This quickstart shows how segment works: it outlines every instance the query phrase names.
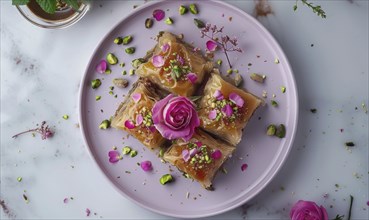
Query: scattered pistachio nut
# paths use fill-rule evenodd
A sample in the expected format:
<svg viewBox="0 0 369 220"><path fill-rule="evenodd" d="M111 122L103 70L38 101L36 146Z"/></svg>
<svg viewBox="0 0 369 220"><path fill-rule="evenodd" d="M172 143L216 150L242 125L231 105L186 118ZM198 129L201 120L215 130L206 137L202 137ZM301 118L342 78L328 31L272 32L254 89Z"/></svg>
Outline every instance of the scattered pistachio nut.
<svg viewBox="0 0 369 220"><path fill-rule="evenodd" d="M280 62L278 58L275 58L274 62L275 64L279 64Z"/></svg>
<svg viewBox="0 0 369 220"><path fill-rule="evenodd" d="M125 69L122 73L122 75L126 75L127 73L127 71Z"/></svg>
<svg viewBox="0 0 369 220"><path fill-rule="evenodd" d="M267 135L270 136L274 136L276 132L277 128L274 124L270 124L267 128Z"/></svg>
<svg viewBox="0 0 369 220"><path fill-rule="evenodd" d="M222 65L222 61L223 60L219 59L215 62L220 66Z"/></svg>
<svg viewBox="0 0 369 220"><path fill-rule="evenodd" d="M196 4L190 4L189 7L190 12L193 14L198 14L198 10Z"/></svg>
<svg viewBox="0 0 369 220"><path fill-rule="evenodd" d="M188 12L188 8L186 6L182 5L180 5L179 10L179 14L182 15L186 14Z"/></svg>
<svg viewBox="0 0 369 220"><path fill-rule="evenodd" d="M286 134L286 129L284 125L282 124L281 124L277 127L275 135L276 136L280 138L284 138Z"/></svg>
<svg viewBox="0 0 369 220"><path fill-rule="evenodd" d="M135 47L128 47L130 48L126 48L125 51L127 54L131 54L135 53Z"/></svg>
<svg viewBox="0 0 369 220"><path fill-rule="evenodd" d="M266 78L266 76L264 75L259 74L255 73L252 73L250 76L251 79L260 83L264 83L264 81Z"/></svg>
<svg viewBox="0 0 369 220"><path fill-rule="evenodd" d="M200 29L205 27L205 23L204 22L200 20L195 18L194 20L194 24L199 28L200 28Z"/></svg>
<svg viewBox="0 0 369 220"><path fill-rule="evenodd" d="M170 25L174 23L173 19L169 17L165 20L166 25L167 24Z"/></svg>
<svg viewBox="0 0 369 220"><path fill-rule="evenodd" d="M135 150L131 150L130 153L130 157L133 157L137 156L138 152Z"/></svg>
<svg viewBox="0 0 369 220"><path fill-rule="evenodd" d="M282 93L285 93L286 91L286 87L285 86L281 86L281 88L280 88Z"/></svg>
<svg viewBox="0 0 369 220"><path fill-rule="evenodd" d="M234 78L234 82L236 87L238 87L242 84L243 80L242 76L238 73L237 73Z"/></svg>
<svg viewBox="0 0 369 220"><path fill-rule="evenodd" d="M96 88L100 87L101 83L101 80L99 79L95 79L91 81L91 85L92 89L98 89Z"/></svg>
<svg viewBox="0 0 369 220"><path fill-rule="evenodd" d="M162 158L163 158L165 151L166 150L162 147L159 152L159 157Z"/></svg>
<svg viewBox="0 0 369 220"><path fill-rule="evenodd" d="M111 70L110 69L106 69L105 72L105 74L111 74Z"/></svg>
<svg viewBox="0 0 369 220"><path fill-rule="evenodd" d="M278 107L278 104L275 100L271 100L271 105L274 107Z"/></svg>
<svg viewBox="0 0 369 220"><path fill-rule="evenodd" d="M135 74L135 70L134 69L130 69L129 71L129 75L134 75Z"/></svg>
<svg viewBox="0 0 369 220"><path fill-rule="evenodd" d="M100 129L104 129L104 130L109 128L110 126L110 120L105 119L105 120L102 121L99 126Z"/></svg>
<svg viewBox="0 0 369 220"><path fill-rule="evenodd" d="M63 115L62 118L66 120L69 119L69 115Z"/></svg>
<svg viewBox="0 0 369 220"><path fill-rule="evenodd" d="M160 183L163 185L164 185L173 181L174 179L171 174L167 174L163 175L160 179Z"/></svg>
<svg viewBox="0 0 369 220"><path fill-rule="evenodd" d="M129 35L130 36L125 36L122 40L123 45L127 45L128 44L133 40L133 37Z"/></svg>
<svg viewBox="0 0 369 220"><path fill-rule="evenodd" d="M22 180L22 177L18 177L17 180L19 182L23 181Z"/></svg>
<svg viewBox="0 0 369 220"><path fill-rule="evenodd" d="M114 43L119 45L123 43L123 39L121 37L117 37L114 39Z"/></svg>
<svg viewBox="0 0 369 220"><path fill-rule="evenodd" d="M101 96L96 96L95 99L97 101L99 101L101 98Z"/></svg>
<svg viewBox="0 0 369 220"><path fill-rule="evenodd" d="M149 18L148 17L145 21L145 27L148 29L152 27L153 25L153 19Z"/></svg>
<svg viewBox="0 0 369 220"><path fill-rule="evenodd" d="M112 53L108 53L107 57L106 58L108 63L112 65L114 65L118 63L118 60L116 56Z"/></svg>
<svg viewBox="0 0 369 220"><path fill-rule="evenodd" d="M233 70L232 69L228 69L227 72L228 76L229 75L233 73Z"/></svg>
<svg viewBox="0 0 369 220"><path fill-rule="evenodd" d="M131 151L132 149L130 147L126 146L122 149L122 153L125 155L128 155Z"/></svg>
<svg viewBox="0 0 369 220"><path fill-rule="evenodd" d="M140 65L145 62L145 59L141 58L137 58L137 59L132 60L132 68L133 66L136 70L139 66Z"/></svg>
<svg viewBox="0 0 369 220"><path fill-rule="evenodd" d="M119 88L126 88L128 85L128 81L126 79L120 78L116 78L114 79L113 80L113 84Z"/></svg>

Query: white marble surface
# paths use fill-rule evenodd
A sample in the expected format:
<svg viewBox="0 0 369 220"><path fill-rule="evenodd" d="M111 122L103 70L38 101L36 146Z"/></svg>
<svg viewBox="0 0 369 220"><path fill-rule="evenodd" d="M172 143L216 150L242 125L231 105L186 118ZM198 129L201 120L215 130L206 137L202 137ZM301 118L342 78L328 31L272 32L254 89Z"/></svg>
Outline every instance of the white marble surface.
<svg viewBox="0 0 369 220"><path fill-rule="evenodd" d="M99 171L87 154L79 129L75 126L78 122L78 89L82 75L94 48L108 30L130 11L135 4L142 5L143 1L94 1L94 7L80 22L69 28L61 30L47 30L36 27L27 22L8 1L1 1L1 191L0 198L2 202L1 219L75 219L90 218L157 219L168 218L143 209L132 203L115 191ZM338 214L348 215L349 195L354 195L352 219L368 219L368 114L361 108L361 103L368 105L368 1L352 0L314 2L321 4L327 14L327 19L320 19L307 8L300 5L298 12L292 12L293 1L270 1L275 14L258 18L276 38L289 58L296 78L300 101L300 112L297 136L289 158L276 178L256 197L242 207L218 216L214 219L286 219L291 206L299 199L312 200L326 207L331 219ZM54 137L44 141L29 134L15 139L10 138L16 133L34 127L45 119L56 132ZM252 15L254 6L254 1L229 1ZM355 145L349 152L344 145L345 141L353 141ZM86 217L85 208L92 210L92 216ZM62 203L65 197L74 197L66 204ZM29 203L24 202L23 193L29 197ZM69 120L62 120L63 114L69 114ZM318 113L311 113L310 108L316 108ZM16 181L18 176L24 179L20 182ZM326 192L328 197L322 198Z"/></svg>

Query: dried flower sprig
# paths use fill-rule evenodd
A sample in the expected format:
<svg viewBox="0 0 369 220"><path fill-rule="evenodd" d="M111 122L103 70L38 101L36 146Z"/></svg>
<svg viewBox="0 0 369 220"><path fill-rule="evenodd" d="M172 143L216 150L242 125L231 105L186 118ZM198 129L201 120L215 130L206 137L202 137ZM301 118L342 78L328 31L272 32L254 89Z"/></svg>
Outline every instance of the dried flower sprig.
<svg viewBox="0 0 369 220"><path fill-rule="evenodd" d="M323 18L326 18L326 16L325 12L321 7L320 5L316 5L316 6L311 3L307 2L307 0L301 0L302 4L307 6L312 9L314 13ZM294 11L296 11L298 7L297 6L298 0L296 0L295 5L293 7Z"/></svg>
<svg viewBox="0 0 369 220"><path fill-rule="evenodd" d="M221 48L225 55L229 65L231 69L233 67L232 66L229 59L228 52L242 52L242 50L238 45L238 41L237 37L233 37L233 38L229 37L229 35L223 33L223 31L224 27L219 28L215 25L211 25L210 23L207 23L204 28L201 29L201 38L207 37L215 43Z"/></svg>
<svg viewBox="0 0 369 220"><path fill-rule="evenodd" d="M53 136L54 132L50 129L48 125L46 125L46 121L43 121L39 127L22 132L19 133L13 136L12 137L12 138L16 138L21 135L26 133L33 132L37 132L41 134L42 141Z"/></svg>

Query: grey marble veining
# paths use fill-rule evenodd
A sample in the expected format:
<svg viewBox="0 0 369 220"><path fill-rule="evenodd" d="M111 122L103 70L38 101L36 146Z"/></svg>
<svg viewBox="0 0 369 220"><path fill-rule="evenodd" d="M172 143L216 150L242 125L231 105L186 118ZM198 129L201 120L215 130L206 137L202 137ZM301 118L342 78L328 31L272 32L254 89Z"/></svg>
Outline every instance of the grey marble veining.
<svg viewBox="0 0 369 220"><path fill-rule="evenodd" d="M22 18L10 1L0 1L1 31L1 189L0 193L1 219L77 219L86 218L85 208L89 208L92 213L90 218L159 219L167 218L141 208L129 201L114 190L92 162L85 149L78 126L78 89L82 75L93 50L108 30L116 24L124 15L133 10L133 5L142 5L144 1L95 1L92 9L77 25L61 30L46 30L33 26ZM287 55L294 71L300 100L299 125L294 146L283 168L273 181L256 197L242 207L212 218L217 219L286 219L292 205L299 199L311 200L326 206L330 219L338 214L348 215L349 195L355 196L352 219L368 219L368 114L363 111L362 104L368 105L368 1L355 0L317 1L327 13L327 19L322 19L300 4L296 13L292 9L294 1L277 1L269 1L273 12L266 17L257 17L275 37ZM33 128L44 120L56 131L55 137L42 141L40 136L24 135L16 139L11 138L15 133ZM249 13L254 14L254 1L228 1ZM345 141L353 141L356 145L350 149L345 149ZM68 120L61 119L64 114L71 116ZM28 197L29 203L24 202L23 193ZM318 109L315 115L309 111L314 108ZM69 202L64 205L63 200L70 197ZM16 181L18 176L24 179L20 182ZM322 197L327 192L328 198Z"/></svg>

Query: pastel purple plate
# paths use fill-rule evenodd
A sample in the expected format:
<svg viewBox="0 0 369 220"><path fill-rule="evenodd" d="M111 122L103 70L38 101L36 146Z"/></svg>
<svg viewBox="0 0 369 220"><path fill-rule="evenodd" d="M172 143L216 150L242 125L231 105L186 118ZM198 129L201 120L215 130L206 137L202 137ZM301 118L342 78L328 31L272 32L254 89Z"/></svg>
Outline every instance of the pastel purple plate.
<svg viewBox="0 0 369 220"><path fill-rule="evenodd" d="M292 145L297 125L298 111L298 102L296 88L292 71L286 57L278 44L268 31L256 20L244 12L225 3L214 1L200 1L196 3L200 11L199 15L188 14L181 16L178 12L178 7L182 4L190 4L186 2L174 0L148 3L135 10L110 31L97 47L88 65L82 81L80 93L80 123L82 132L88 151L100 169L120 193L145 208L164 215L185 218L205 217L222 213L241 205L255 196L267 185L280 169L288 154ZM109 94L112 79L122 77L129 80L131 86L137 79L137 76L122 76L122 71L131 69L130 60L141 57L156 43L153 39L159 31L166 30L178 34L183 33L185 41L190 42L204 50L206 39L200 38L200 32L193 22L194 17L210 23L225 27L224 32L239 39L239 46L245 51L241 53L230 53L230 58L234 68L239 70L244 80L244 87L250 92L260 97L267 92L266 105L258 109L245 129L243 139L232 158L226 163L225 167L228 173L219 172L214 181L215 191L206 191L197 183L185 178L173 167L172 175L177 179L174 183L163 186L158 181L163 174L170 173L169 164L163 164L157 156L132 137L127 138L126 132L113 129L101 130L98 127L101 121L110 118L131 87L123 89L113 88L117 98ZM118 65L110 66L112 74L100 74L95 71L95 65L110 52L118 56L120 63L124 61L127 65L123 68ZM108 153L114 145L120 150L126 145L130 146L138 151L138 156L133 158L126 156L115 165L108 162ZM154 26L150 30L144 27L145 18L151 17L154 9L163 9L174 21L174 25L167 25L164 21L154 22ZM287 133L285 138L270 137L266 135L266 127L271 123L278 124L282 123L286 125ZM132 35L135 39L128 45L136 47L136 52L132 55L127 55L124 51L125 46L113 44L114 37ZM150 160L153 164L154 170L150 172L145 172L136 164L144 160ZM253 81L248 76L254 72L267 75L264 85ZM102 79L102 85L96 90L91 89L90 82L96 78ZM227 68L226 60L222 52L217 52L215 59L220 58L224 61L221 68L224 73ZM273 107L269 104L271 99L277 100L279 107ZM248 168L242 172L241 167L243 163L248 163ZM286 87L286 92L282 93L280 89L281 85ZM102 96L101 100L95 101L97 95ZM277 57L279 64L274 62ZM189 199L185 196L189 193Z"/></svg>

